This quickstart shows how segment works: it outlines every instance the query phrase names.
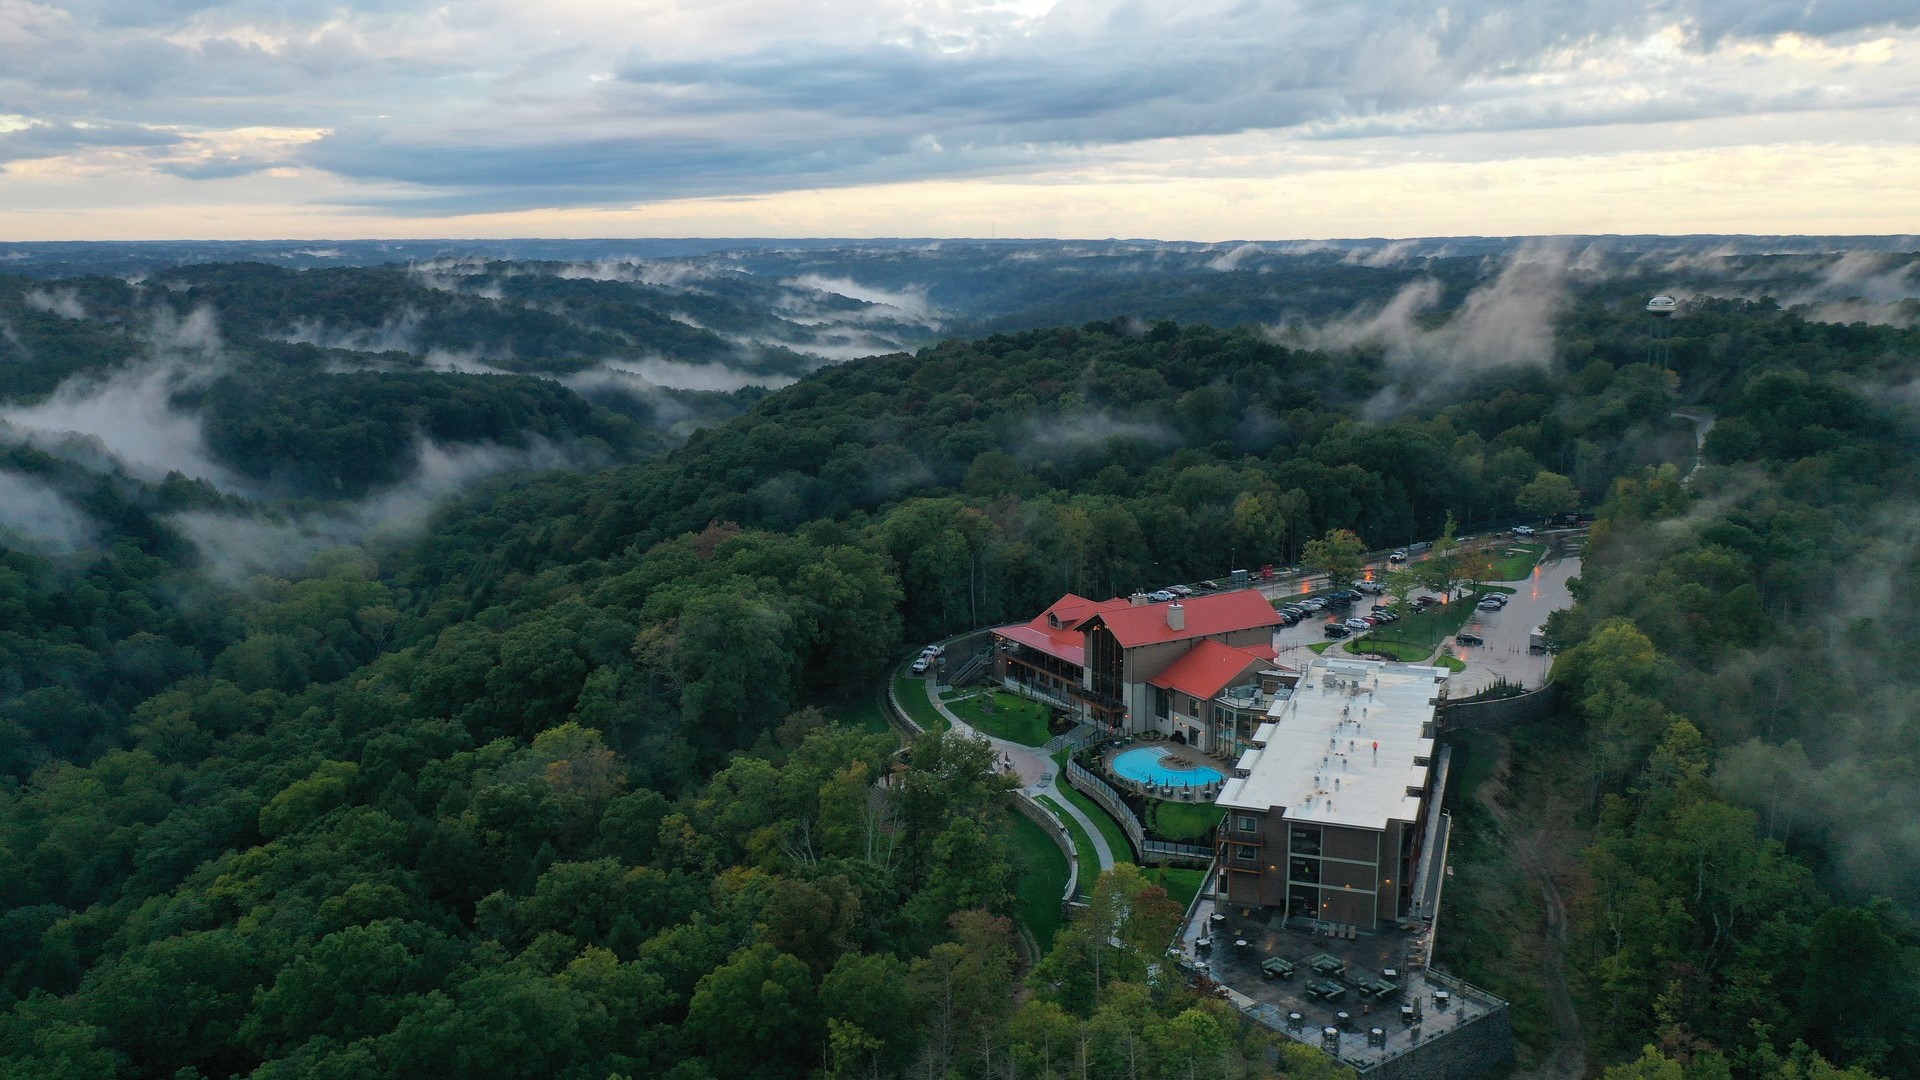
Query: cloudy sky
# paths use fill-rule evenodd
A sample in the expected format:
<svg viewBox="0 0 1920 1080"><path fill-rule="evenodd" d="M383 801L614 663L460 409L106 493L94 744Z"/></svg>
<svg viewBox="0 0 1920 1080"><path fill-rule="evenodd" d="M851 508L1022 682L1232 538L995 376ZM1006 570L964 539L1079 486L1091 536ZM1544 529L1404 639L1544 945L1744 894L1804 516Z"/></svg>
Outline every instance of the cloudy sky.
<svg viewBox="0 0 1920 1080"><path fill-rule="evenodd" d="M1447 6L1388 0L892 0L333 0L0 0L0 239L703 235L816 236L1112 236L1197 239L1593 232L1920 233L1920 4L1912 0L1470 0Z"/></svg>

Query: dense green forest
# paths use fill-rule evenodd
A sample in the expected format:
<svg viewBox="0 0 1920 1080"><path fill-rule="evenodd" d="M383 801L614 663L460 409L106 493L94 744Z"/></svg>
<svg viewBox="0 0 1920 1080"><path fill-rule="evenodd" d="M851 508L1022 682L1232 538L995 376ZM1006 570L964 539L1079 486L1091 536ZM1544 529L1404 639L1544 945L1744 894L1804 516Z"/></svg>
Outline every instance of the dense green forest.
<svg viewBox="0 0 1920 1080"><path fill-rule="evenodd" d="M583 446L574 468L496 478L439 512L425 530L329 551L298 573L229 587L208 576L182 514L240 511L244 497L197 480L90 471L59 447L14 443L0 467L62 501L92 533L66 550L11 544L0 558L0 860L0 1076L1040 1076L1339 1075L1327 1059L1259 1030L1154 965L1178 912L1160 888L1126 872L1102 880L1093 918L1029 945L1015 927L1010 813L980 749L936 734L905 748L821 712L865 700L906 643L1030 613L1066 589L1098 596L1297 558L1308 540L1343 527L1380 546L1520 516L1517 495L1545 474L1567 477L1599 512L1575 609L1551 624L1570 705L1557 722L1588 749L1594 835L1576 950L1606 1054L1656 1076L1813 1077L1828 1061L1886 1077L1913 1077L1920 853L1912 827L1916 617L1899 602L1916 579L1913 385L1920 333L1809 321L1768 302L1700 301L1676 322L1669 367L1650 365L1637 283L1586 292L1558 321L1552 363L1458 367L1443 398L1401 394L1409 374L1387 347L1303 348L1263 331L1114 319L951 341L820 370L773 394L726 395L737 415L669 448L659 429L528 376L427 373L404 360L337 371L348 351L256 333L315 302L262 293L257 325L221 314L223 368L172 397L203 417L207 450L248 482L315 500L351 498L402 478L414 440ZM82 320L17 301L13 397L41 401L73 373L108 373L157 348L135 300L97 282ZM1704 468L1682 483L1694 446L1683 405L1717 411ZM211 362L176 331L168 355Z"/></svg>

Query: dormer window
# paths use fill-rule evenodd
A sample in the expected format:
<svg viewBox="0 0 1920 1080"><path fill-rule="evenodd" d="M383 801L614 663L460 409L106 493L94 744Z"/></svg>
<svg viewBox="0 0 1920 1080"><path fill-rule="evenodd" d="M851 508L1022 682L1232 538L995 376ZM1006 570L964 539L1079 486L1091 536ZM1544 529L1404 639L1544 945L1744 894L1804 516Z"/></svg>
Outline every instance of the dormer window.
<svg viewBox="0 0 1920 1080"><path fill-rule="evenodd" d="M1062 621L1057 613L1050 612L1048 615L1048 622L1050 627L1054 629L1061 629L1063 625Z"/></svg>

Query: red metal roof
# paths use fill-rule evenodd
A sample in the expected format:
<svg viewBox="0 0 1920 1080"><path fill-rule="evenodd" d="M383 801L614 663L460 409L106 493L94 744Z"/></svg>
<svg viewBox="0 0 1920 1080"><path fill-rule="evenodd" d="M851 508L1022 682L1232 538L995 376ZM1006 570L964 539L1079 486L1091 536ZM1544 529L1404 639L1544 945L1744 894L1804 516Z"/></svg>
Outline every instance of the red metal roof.
<svg viewBox="0 0 1920 1080"><path fill-rule="evenodd" d="M1152 603L1135 606L1122 601L1119 608L1098 612L1100 619L1123 648L1131 649L1146 645L1219 635L1248 629L1278 625L1282 621L1272 606L1259 591L1248 589L1175 601L1184 605L1184 627L1177 630L1168 625L1169 603Z"/></svg>
<svg viewBox="0 0 1920 1080"><path fill-rule="evenodd" d="M1084 666L1084 638L1079 628L1088 618L1101 612L1129 608L1130 602L1122 597L1096 602L1069 592L1029 622L994 628L993 633L1076 666Z"/></svg>
<svg viewBox="0 0 1920 1080"><path fill-rule="evenodd" d="M1235 648L1210 640L1202 640L1159 675L1149 680L1152 685L1181 692L1203 700L1210 699L1252 669L1270 667L1276 655L1270 646Z"/></svg>

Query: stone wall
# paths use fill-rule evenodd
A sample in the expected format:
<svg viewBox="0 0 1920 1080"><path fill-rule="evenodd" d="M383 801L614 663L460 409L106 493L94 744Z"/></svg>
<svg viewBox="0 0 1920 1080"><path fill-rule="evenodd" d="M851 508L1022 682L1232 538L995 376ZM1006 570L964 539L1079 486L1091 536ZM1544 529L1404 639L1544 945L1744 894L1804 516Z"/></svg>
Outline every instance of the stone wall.
<svg viewBox="0 0 1920 1080"><path fill-rule="evenodd" d="M1510 1009L1504 1007L1454 1030L1436 1034L1416 1048L1361 1073L1368 1080L1431 1080L1465 1078L1511 1062L1514 1056Z"/></svg>
<svg viewBox="0 0 1920 1080"><path fill-rule="evenodd" d="M1543 719L1549 714L1559 695L1557 684L1550 683L1543 687L1512 697L1483 701L1450 701L1445 705L1444 726L1450 730L1499 730Z"/></svg>

